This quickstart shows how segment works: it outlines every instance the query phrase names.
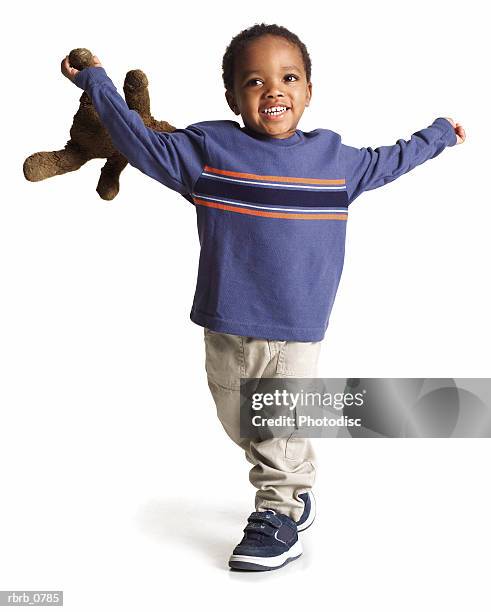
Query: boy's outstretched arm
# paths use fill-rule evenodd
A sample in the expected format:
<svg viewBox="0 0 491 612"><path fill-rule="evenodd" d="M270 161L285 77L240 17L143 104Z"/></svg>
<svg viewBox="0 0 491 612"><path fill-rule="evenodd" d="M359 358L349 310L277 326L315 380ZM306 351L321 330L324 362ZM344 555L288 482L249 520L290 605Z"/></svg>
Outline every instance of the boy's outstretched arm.
<svg viewBox="0 0 491 612"><path fill-rule="evenodd" d="M205 164L205 134L196 125L169 133L155 131L145 126L138 112L129 109L125 100L118 92L103 68L98 58L93 55L94 67L89 67L79 71L71 67L67 56L61 61L61 71L66 77L88 93L102 123L109 133L114 145L128 160L131 165L170 188L184 195L192 192L194 184L200 175Z"/></svg>
<svg viewBox="0 0 491 612"><path fill-rule="evenodd" d="M353 202L362 192L374 189L384 185L392 181L428 160L438 156L446 147L465 142L465 132L462 126L449 118L439 117L429 126L413 134L409 142L400 138L394 146L382 146L375 149L370 147L358 149L341 143L339 151L341 170L346 178L349 203Z"/></svg>

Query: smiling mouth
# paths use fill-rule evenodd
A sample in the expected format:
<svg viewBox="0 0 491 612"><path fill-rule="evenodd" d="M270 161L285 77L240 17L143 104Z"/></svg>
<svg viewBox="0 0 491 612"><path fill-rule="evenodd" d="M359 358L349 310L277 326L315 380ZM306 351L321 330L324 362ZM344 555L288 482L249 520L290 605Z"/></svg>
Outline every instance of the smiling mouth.
<svg viewBox="0 0 491 612"><path fill-rule="evenodd" d="M266 109L261 110L261 114L269 119L275 119L280 118L285 115L289 108L284 106L277 106Z"/></svg>

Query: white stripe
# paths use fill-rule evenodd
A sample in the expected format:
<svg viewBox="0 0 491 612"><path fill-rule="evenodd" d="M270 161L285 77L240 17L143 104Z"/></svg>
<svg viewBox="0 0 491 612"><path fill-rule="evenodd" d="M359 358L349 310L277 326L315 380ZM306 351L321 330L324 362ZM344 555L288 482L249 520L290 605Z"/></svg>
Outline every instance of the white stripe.
<svg viewBox="0 0 491 612"><path fill-rule="evenodd" d="M258 565L265 567L277 567L284 564L283 563L288 559L302 555L302 545L298 539L290 549L279 555L271 557L259 557L244 555L231 555L229 562L237 561L236 562L248 563Z"/></svg>
<svg viewBox="0 0 491 612"><path fill-rule="evenodd" d="M205 176L217 179L222 180L240 183L252 184L258 186L262 186L260 185L279 187L298 189L308 189L327 190L331 190L344 191L346 187L312 186L296 185L280 183L270 183L255 181L251 181L238 179L234 179L217 175L210 174L203 171L202 176Z"/></svg>
<svg viewBox="0 0 491 612"><path fill-rule="evenodd" d="M299 533L300 532L306 530L313 522L315 518L316 514L316 504L314 495L312 491L307 492L311 502L311 508L310 513L306 521L302 525L297 527Z"/></svg>
<svg viewBox="0 0 491 612"><path fill-rule="evenodd" d="M348 209L325 209L311 208L307 209L293 208L286 208L259 206L254 205L250 204L244 204L233 201L230 201L216 198L212 198L208 196L202 196L198 194L192 193L192 197L200 198L208 200L213 201L240 206L247 208L249 207L264 210L283 211L315 213L318 212L348 213Z"/></svg>

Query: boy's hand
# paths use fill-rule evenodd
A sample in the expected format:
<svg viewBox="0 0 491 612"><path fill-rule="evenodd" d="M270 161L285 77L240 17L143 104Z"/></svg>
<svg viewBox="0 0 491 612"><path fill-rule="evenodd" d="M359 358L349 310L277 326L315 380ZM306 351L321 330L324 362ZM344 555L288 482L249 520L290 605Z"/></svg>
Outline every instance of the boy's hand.
<svg viewBox="0 0 491 612"><path fill-rule="evenodd" d="M76 69L71 67L69 63L68 56L66 56L61 63L61 71L64 76L73 82L75 78L79 71ZM93 59L93 66L96 67L102 67L102 66L98 58L94 54Z"/></svg>
<svg viewBox="0 0 491 612"><path fill-rule="evenodd" d="M455 123L453 119L448 117L444 117L453 125L455 133L457 138L457 140L456 144L460 144L464 142L466 138L465 130L464 129L461 124L457 123Z"/></svg>

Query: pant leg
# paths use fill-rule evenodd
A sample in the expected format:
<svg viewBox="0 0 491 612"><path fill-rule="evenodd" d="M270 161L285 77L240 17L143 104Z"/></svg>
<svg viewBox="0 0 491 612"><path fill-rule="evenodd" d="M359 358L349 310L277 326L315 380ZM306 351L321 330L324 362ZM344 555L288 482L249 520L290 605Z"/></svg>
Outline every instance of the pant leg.
<svg viewBox="0 0 491 612"><path fill-rule="evenodd" d="M272 508L298 520L303 510L303 503L297 496L313 487L315 477L315 455L311 440L292 436L262 440L252 440L240 436L240 378L315 377L321 342L310 342L274 341L213 332L205 328L206 369L209 387L215 402L219 420L230 438L245 451L246 459L254 466L250 471L250 481L257 489L255 504L257 510Z"/></svg>

